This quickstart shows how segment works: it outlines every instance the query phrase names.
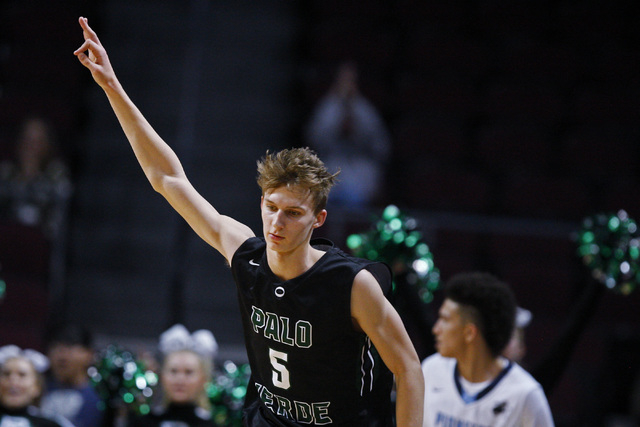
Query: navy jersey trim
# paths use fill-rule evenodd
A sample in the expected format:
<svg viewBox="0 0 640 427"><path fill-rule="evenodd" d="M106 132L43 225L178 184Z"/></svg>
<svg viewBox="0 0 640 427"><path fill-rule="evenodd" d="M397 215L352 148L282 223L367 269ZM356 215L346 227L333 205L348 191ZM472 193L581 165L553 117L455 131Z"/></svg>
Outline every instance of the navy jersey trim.
<svg viewBox="0 0 640 427"><path fill-rule="evenodd" d="M513 365L513 362L509 361L508 364L489 385L475 395L472 395L466 392L462 387L460 380L460 376L457 361L454 368L454 381L459 394L465 403L471 403L479 400L489 393L490 391L494 389L499 382L503 379L510 370Z"/></svg>

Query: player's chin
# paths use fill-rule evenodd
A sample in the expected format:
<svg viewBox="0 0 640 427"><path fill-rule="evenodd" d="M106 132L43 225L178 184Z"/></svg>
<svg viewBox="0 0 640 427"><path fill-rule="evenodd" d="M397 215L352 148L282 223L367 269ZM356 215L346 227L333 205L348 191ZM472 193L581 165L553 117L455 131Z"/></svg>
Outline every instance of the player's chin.
<svg viewBox="0 0 640 427"><path fill-rule="evenodd" d="M278 241L270 240L272 239L267 239L266 244L267 242L267 247L272 250L279 251L280 251L282 247L282 243Z"/></svg>
<svg viewBox="0 0 640 427"><path fill-rule="evenodd" d="M268 249L273 252L278 254L283 255L288 253L291 252L289 245L284 244L282 243L272 242L268 242L267 245L267 249Z"/></svg>

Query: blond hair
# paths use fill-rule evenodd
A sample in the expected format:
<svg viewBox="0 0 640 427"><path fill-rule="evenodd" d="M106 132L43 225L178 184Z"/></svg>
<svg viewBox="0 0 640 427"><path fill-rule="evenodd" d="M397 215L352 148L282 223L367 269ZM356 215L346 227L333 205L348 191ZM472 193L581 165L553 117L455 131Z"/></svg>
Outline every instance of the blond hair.
<svg viewBox="0 0 640 427"><path fill-rule="evenodd" d="M333 174L330 173L314 151L307 147L286 149L273 153L267 152L257 163L258 176L257 182L261 189L263 195L269 190L273 190L283 186L291 187L293 186L305 189L310 192L314 202L314 214L318 213L326 207L330 190L336 182L339 171Z"/></svg>

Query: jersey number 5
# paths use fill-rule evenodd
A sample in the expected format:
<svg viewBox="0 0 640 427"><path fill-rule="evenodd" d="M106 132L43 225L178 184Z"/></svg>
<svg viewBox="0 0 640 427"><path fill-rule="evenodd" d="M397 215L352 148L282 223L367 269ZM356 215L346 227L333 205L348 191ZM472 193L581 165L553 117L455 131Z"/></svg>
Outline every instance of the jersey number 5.
<svg viewBox="0 0 640 427"><path fill-rule="evenodd" d="M280 352L269 348L269 356L273 371L272 372L272 381L274 385L282 389L286 389L290 388L289 372L285 365L281 362L287 362L288 357L288 353Z"/></svg>

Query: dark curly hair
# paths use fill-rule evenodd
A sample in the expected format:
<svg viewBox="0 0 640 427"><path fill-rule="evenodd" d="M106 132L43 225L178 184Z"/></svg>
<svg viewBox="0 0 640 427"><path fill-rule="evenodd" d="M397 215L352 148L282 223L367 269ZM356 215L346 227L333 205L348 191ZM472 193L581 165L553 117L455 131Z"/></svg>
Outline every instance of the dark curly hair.
<svg viewBox="0 0 640 427"><path fill-rule="evenodd" d="M469 316L472 322L477 325L493 356L499 356L510 340L514 327L517 303L513 292L507 284L489 273L477 272L467 272L455 275L449 280L444 289L444 296L449 299L461 305L462 314Z"/></svg>
<svg viewBox="0 0 640 427"><path fill-rule="evenodd" d="M267 190L272 190L284 186L297 186L307 189L311 192L315 205L314 213L318 213L326 207L329 191L335 183L338 173L332 174L328 172L324 164L310 148L299 148L285 149L275 153L267 152L265 156L257 162L258 170L257 181L264 195Z"/></svg>

